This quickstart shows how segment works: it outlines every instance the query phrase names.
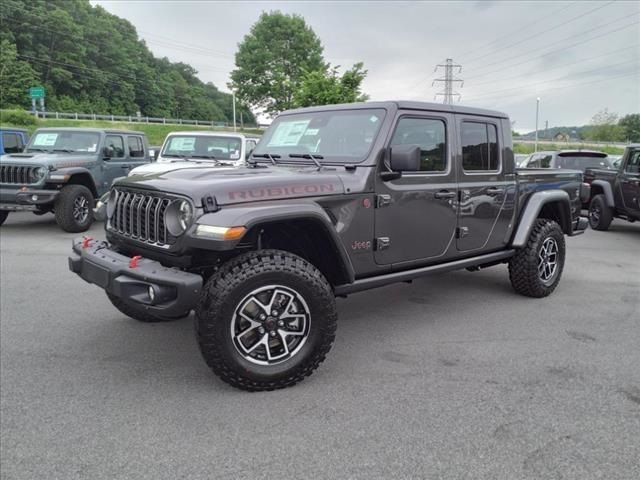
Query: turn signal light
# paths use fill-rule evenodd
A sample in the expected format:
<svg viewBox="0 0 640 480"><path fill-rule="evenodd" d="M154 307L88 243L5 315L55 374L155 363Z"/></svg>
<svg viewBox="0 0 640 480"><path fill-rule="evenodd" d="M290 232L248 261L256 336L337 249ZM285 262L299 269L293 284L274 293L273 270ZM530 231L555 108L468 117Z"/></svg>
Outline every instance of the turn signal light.
<svg viewBox="0 0 640 480"><path fill-rule="evenodd" d="M223 240L227 241L240 239L246 232L246 228L242 226L228 227L224 227L204 225L198 225L195 232L197 236L212 238L218 240Z"/></svg>

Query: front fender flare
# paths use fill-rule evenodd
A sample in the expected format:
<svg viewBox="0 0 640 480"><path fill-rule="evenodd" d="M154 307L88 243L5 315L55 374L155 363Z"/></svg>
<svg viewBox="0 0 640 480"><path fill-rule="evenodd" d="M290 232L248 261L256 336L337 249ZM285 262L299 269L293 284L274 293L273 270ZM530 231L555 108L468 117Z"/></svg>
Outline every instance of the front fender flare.
<svg viewBox="0 0 640 480"><path fill-rule="evenodd" d="M235 241L215 241L202 239L195 236L195 229L198 225L206 225L227 227L244 226L248 231L257 226L289 220L310 220L316 222L323 227L331 240L335 249L339 256L344 272L349 280L353 282L355 278L354 268L329 216L320 206L314 203L301 201L294 203L270 203L233 206L225 207L214 213L207 213L200 217L190 231L190 244L212 250L232 250L242 239ZM204 242L209 243L207 247Z"/></svg>
<svg viewBox="0 0 640 480"><path fill-rule="evenodd" d="M569 228L571 228L571 210L569 194L563 190L548 190L533 193L526 204L524 210L520 216L520 221L511 243L512 247L520 248L525 246L529 238L532 229L544 205L554 202L560 202L564 209L569 221Z"/></svg>
<svg viewBox="0 0 640 480"><path fill-rule="evenodd" d="M611 208L615 208L615 203L613 191L612 187L610 183L604 180L595 180L591 182L592 190L593 192L593 187L596 186L602 188L604 194L606 199L607 206Z"/></svg>

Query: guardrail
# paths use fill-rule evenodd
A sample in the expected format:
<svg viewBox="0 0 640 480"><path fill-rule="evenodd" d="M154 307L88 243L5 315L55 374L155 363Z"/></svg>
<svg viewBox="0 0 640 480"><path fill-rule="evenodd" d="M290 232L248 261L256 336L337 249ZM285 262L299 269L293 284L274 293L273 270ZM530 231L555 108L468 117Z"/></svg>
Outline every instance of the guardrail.
<svg viewBox="0 0 640 480"><path fill-rule="evenodd" d="M131 115L126 116L118 115L109 115L62 112L40 112L26 111L26 113L33 114L38 118L51 119L93 120L101 120L115 122L140 123L151 124L180 125L187 125L202 126L216 128L231 128L234 126L227 122L223 122L211 120L200 120L184 119L166 118ZM258 126L245 124L242 128L261 128Z"/></svg>
<svg viewBox="0 0 640 480"><path fill-rule="evenodd" d="M594 147L611 146L624 147L628 145L633 142L624 143L626 142L615 142L593 141L569 140L571 141L557 140L541 140L539 139L537 143L540 145L566 145L570 146L574 145L589 146ZM535 144L535 140L528 140L520 139L517 137L513 137L513 143L518 143Z"/></svg>

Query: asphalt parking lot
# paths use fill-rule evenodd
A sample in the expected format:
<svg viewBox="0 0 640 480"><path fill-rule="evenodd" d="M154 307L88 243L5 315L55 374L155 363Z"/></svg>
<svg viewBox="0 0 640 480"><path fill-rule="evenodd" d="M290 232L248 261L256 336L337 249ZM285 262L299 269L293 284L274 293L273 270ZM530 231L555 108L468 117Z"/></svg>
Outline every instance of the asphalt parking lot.
<svg viewBox="0 0 640 480"><path fill-rule="evenodd" d="M3 479L135 478L140 479L333 478L630 479L640 479L640 225L615 220L609 232L587 231L584 236L568 239L568 258L561 284L550 298L538 300L518 296L511 290L505 265L474 273L461 271L366 292L338 301L340 317L337 342L319 371L294 388L265 393L245 393L220 382L200 359L190 319L164 324L142 324L121 315L98 288L84 283L66 268L72 235L59 231L52 217L13 213L0 230L0 307L1 475ZM103 224L95 224L90 235L100 237Z"/></svg>

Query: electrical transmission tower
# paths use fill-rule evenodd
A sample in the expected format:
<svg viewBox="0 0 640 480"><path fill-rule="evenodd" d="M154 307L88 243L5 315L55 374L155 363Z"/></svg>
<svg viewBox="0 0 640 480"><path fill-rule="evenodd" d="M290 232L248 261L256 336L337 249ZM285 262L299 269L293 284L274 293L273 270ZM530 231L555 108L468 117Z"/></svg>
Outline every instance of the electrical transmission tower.
<svg viewBox="0 0 640 480"><path fill-rule="evenodd" d="M454 69L458 69L457 71L459 74L462 70L462 65L454 64L452 59L447 58L445 64L439 64L435 66L434 73L440 68L444 68L444 78L435 79L432 83L432 87L438 82L444 82L444 91L442 92L436 93L435 97L442 96L444 104L453 104L453 97L456 96L459 102L461 94L453 92L454 83L460 83L461 88L463 85L463 80L454 77Z"/></svg>

